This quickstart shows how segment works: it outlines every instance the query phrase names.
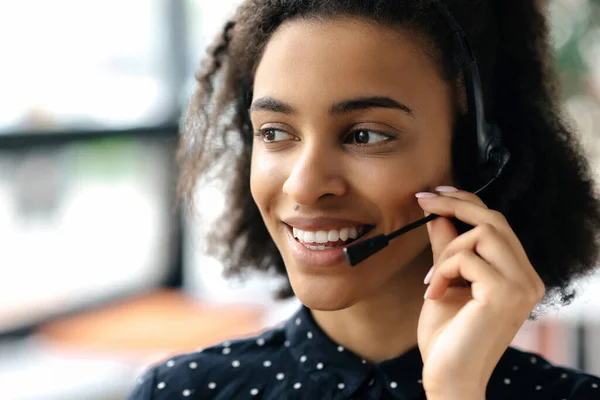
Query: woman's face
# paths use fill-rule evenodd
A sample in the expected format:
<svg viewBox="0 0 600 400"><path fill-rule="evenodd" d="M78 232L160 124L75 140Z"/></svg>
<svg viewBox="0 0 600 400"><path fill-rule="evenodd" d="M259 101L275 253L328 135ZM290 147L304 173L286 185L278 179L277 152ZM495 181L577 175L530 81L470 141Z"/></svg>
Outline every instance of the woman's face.
<svg viewBox="0 0 600 400"><path fill-rule="evenodd" d="M283 257L292 286L299 299L310 308L325 310L343 309L385 290L398 290L408 270L418 268L425 274L431 265L431 254L426 227L421 227L392 241L388 247L353 268L343 259L342 246L358 235L360 240L382 233L389 233L424 216L413 194L451 182L451 136L454 114L452 90L442 79L414 35L359 20L340 19L326 22L299 20L286 23L277 30L267 45L255 76L251 117L255 133L251 169L251 191L269 231Z"/></svg>

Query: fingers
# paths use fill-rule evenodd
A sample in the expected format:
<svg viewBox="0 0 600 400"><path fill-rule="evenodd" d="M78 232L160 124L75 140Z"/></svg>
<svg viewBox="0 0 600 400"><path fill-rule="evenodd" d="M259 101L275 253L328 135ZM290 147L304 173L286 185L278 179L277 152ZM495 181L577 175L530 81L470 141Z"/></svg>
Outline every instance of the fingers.
<svg viewBox="0 0 600 400"><path fill-rule="evenodd" d="M440 223L428 226L434 257L435 270L433 276L436 276L440 264L444 264L453 259L455 263L457 254L463 254L464 259L471 265L476 261L473 257L478 258L490 268L495 269L497 276L510 281L535 293L544 292L543 282L531 264L519 240L503 215L496 211L489 209L477 195L450 187L439 187L435 189L440 195L419 198L419 203L426 213L434 213L444 217ZM451 216L475 227L464 234L451 239L443 220L448 223ZM461 277L475 283L475 281L466 276ZM464 253L469 253L473 256L466 257Z"/></svg>
<svg viewBox="0 0 600 400"><path fill-rule="evenodd" d="M508 281L500 274L499 270L471 251L462 251L447 259L436 267L430 281L430 285L425 293L425 300L437 300L444 296L452 281L461 277L473 283L470 288L472 298L486 304L494 304L498 307L515 306L529 310L535 306L544 296L544 290L533 290L518 283Z"/></svg>
<svg viewBox="0 0 600 400"><path fill-rule="evenodd" d="M480 197L475 194L463 190L459 190L451 186L439 186L435 188L436 192L442 195L449 197L453 197L459 199L465 200L478 205L484 208L488 208L486 204L480 199Z"/></svg>
<svg viewBox="0 0 600 400"><path fill-rule="evenodd" d="M485 260L490 264L496 267L511 265L517 268L499 268L504 276L509 279L515 281L521 281L524 279L523 272L518 267L519 262L515 257L508 243L493 226L487 224L480 225L465 233L459 236L448 245L437 260L436 264L441 264L446 260L463 251L469 251L474 253Z"/></svg>
<svg viewBox="0 0 600 400"><path fill-rule="evenodd" d="M422 198L417 194L419 205L423 208L425 212L432 213L447 217L454 217L474 227L481 225L489 225L495 228L509 244L521 264L528 262L528 258L519 240L514 233L503 214L497 211L489 209L477 195L467 192L449 187L439 187L435 189L444 188L446 190L438 191L439 195L432 197L426 197Z"/></svg>
<svg viewBox="0 0 600 400"><path fill-rule="evenodd" d="M486 222L496 227L499 231L503 233L505 237L513 246L520 247L520 242L510 227L504 215L496 211L492 211L486 218L485 224ZM456 189L452 187L442 186L435 189L442 196L448 198L452 198L466 201L479 206L486 210L490 210L478 196L472 193ZM462 220L459 216L455 217L474 226L477 224Z"/></svg>
<svg viewBox="0 0 600 400"><path fill-rule="evenodd" d="M447 217L454 217L470 225L475 226L487 223L498 227L506 223L506 220L502 214L496 211L488 209L476 195L470 194L479 200L474 200L464 192L458 193L452 193L440 192L440 195L432 197L419 197L418 201L420 205L425 211Z"/></svg>
<svg viewBox="0 0 600 400"><path fill-rule="evenodd" d="M478 292L476 295L475 290L481 290L481 288L492 288L496 286L502 281L502 277L495 268L490 265L481 258L472 252L468 251L461 251L436 266L430 281L430 285L425 294L425 299L435 300L442 297L450 285L453 280L461 277L473 283L472 288L474 298L485 296L485 293Z"/></svg>
<svg viewBox="0 0 600 400"><path fill-rule="evenodd" d="M457 238L458 234L450 219L443 217L438 217L438 218L427 223L427 229L429 234L431 247L432 249L434 264L435 264L442 253L455 238Z"/></svg>

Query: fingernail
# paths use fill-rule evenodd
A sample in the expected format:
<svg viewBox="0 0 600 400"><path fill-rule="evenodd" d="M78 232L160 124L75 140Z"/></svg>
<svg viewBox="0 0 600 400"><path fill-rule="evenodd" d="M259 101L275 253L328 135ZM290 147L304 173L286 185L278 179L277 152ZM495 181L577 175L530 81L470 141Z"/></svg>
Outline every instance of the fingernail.
<svg viewBox="0 0 600 400"><path fill-rule="evenodd" d="M428 286L426 292L425 290L424 299L427 299L428 298L428 294L431 288L431 286Z"/></svg>
<svg viewBox="0 0 600 400"><path fill-rule="evenodd" d="M448 193L453 192L457 192L458 190L458 189L452 186L439 186L435 188L435 191L440 192L446 192Z"/></svg>
<svg viewBox="0 0 600 400"><path fill-rule="evenodd" d="M434 267L432 266L426 276L424 280L424 284L427 285L431 282L430 281L432 275L434 271Z"/></svg>
<svg viewBox="0 0 600 400"><path fill-rule="evenodd" d="M416 193L415 196L417 198L433 198L438 196L437 194L429 192L418 192L420 193Z"/></svg>

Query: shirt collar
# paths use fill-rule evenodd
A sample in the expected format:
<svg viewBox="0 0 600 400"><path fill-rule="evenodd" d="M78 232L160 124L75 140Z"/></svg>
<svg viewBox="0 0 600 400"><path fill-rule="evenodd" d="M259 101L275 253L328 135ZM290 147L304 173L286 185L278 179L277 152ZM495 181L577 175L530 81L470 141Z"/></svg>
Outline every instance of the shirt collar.
<svg viewBox="0 0 600 400"><path fill-rule="evenodd" d="M373 378L378 379L388 393L394 398L400 400L421 398L423 391L421 380L423 364L418 347L414 347L398 357L384 361L376 365L370 364L353 353L336 343L325 334L316 323L308 307L302 306L298 312L286 322L285 329L287 340L284 345L288 346L293 358L300 363L309 377L321 382L329 382L333 379L337 379L342 386L341 393L345 398L349 397L360 387L366 384Z"/></svg>

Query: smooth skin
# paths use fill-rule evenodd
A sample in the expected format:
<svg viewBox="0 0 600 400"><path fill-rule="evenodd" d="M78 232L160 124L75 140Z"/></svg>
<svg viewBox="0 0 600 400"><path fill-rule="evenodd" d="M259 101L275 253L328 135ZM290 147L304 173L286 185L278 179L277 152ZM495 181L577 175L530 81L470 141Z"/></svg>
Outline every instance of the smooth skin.
<svg viewBox="0 0 600 400"><path fill-rule="evenodd" d="M283 258L295 295L308 307L324 332L338 343L373 363L399 356L418 343L424 361L423 382L429 400L484 399L487 382L500 357L545 290L508 223L500 214L487 208L476 195L446 187L434 197L415 198L415 193L432 192L438 185L452 185L451 138L457 108L456 89L443 80L419 35L355 19L339 19L327 21L296 20L284 23L269 40L256 71L250 115L255 132L251 170L251 192L268 229ZM389 233L422 217L425 212L443 216L392 241L389 246L352 269L344 260L329 266L308 265L297 256L290 238L289 218L333 218L376 226L370 234ZM459 237L448 218L455 217L476 227ZM424 278L434 263L428 299L424 301ZM383 102L355 102L366 98L389 99ZM470 288L456 284L466 280L473 282Z"/></svg>

